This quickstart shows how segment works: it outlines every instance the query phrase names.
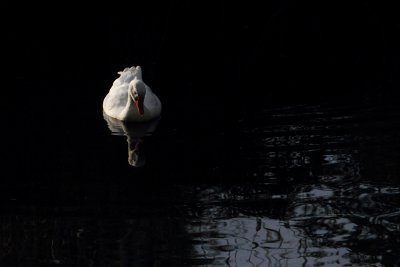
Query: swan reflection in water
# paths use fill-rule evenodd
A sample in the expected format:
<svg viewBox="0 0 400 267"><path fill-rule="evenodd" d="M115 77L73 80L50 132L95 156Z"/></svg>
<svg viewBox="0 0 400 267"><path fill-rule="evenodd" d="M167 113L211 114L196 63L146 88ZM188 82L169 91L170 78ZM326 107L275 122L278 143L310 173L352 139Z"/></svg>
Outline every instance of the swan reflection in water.
<svg viewBox="0 0 400 267"><path fill-rule="evenodd" d="M103 112L104 119L107 123L108 127L113 135L123 136L127 136L128 148L128 160L129 164L135 167L140 167L145 165L145 156L143 147L144 143L144 138L151 135L155 131L160 120L159 118L146 122L142 122L138 123L134 122L127 122L115 119L109 116Z"/></svg>

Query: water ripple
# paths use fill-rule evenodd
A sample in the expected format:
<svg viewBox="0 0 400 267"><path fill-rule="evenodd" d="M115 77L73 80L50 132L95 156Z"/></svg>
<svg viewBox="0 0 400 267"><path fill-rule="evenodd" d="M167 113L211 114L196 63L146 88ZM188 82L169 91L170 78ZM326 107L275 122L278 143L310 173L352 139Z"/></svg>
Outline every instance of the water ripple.
<svg viewBox="0 0 400 267"><path fill-rule="evenodd" d="M195 235L201 237L202 243L194 246L192 252L194 257L215 258L214 265L233 266L384 266L383 262L392 262L399 250L400 216L399 153L398 116L392 118L367 119L371 112L380 112L374 108L358 109L324 109L320 107L296 107L283 110L267 111L243 123L243 139L241 153L247 158L245 175L252 183L235 186L216 186L198 190L198 198L204 211L198 217L197 228L189 224L186 230L191 236ZM223 235L202 235L207 228ZM378 129L384 125L386 130Z"/></svg>

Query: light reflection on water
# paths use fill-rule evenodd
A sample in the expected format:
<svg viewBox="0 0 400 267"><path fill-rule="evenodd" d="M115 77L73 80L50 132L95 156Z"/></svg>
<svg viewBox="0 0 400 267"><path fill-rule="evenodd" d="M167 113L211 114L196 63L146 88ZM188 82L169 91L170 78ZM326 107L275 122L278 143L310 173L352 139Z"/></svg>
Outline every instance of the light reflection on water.
<svg viewBox="0 0 400 267"><path fill-rule="evenodd" d="M237 218L200 223L200 226L191 226L188 230L192 235L208 232L209 238L200 238L198 241L200 244L194 246L193 251L198 257L212 260L212 265L233 266L300 266L305 265L314 266L320 264L338 264L342 265L350 263L349 255L350 249L343 247L339 248L326 246L322 247L314 240L307 238L307 234L301 228L290 224L286 225L281 220L255 217L245 218Z"/></svg>
<svg viewBox="0 0 400 267"><path fill-rule="evenodd" d="M400 209L388 203L377 202L373 199L396 195L399 198L398 188L388 187L378 187L368 184L358 184L358 186L341 188L324 185L310 185L298 186L293 194L278 203L271 194L269 204L267 198L262 208L255 208L254 202L250 202L246 205L229 201L229 204L219 206L203 203L205 208L197 220L193 220L187 227L187 231L195 243L193 247L194 257L209 260L213 265L230 266L316 266L320 265L335 266L363 266L381 263L384 258L389 262L396 257L400 226ZM227 202L227 192L219 192L221 203ZM274 205L281 205L284 211L275 212ZM252 197L261 201L261 196Z"/></svg>
<svg viewBox="0 0 400 267"><path fill-rule="evenodd" d="M376 132L375 122L363 121L354 115L331 117L322 111L317 113L295 113L287 115L264 114L265 118L286 117L288 121L281 125L272 124L265 126L246 129L245 137L250 141L242 147L248 161L248 171L247 175L254 178L254 184L235 188L205 188L197 197L204 209L201 215L187 226L187 231L195 242L193 246L193 257L207 259L211 264L202 266L380 266L398 264L400 220L400 198L398 154L398 120L391 121L388 129ZM369 154L381 153L381 157Z"/></svg>

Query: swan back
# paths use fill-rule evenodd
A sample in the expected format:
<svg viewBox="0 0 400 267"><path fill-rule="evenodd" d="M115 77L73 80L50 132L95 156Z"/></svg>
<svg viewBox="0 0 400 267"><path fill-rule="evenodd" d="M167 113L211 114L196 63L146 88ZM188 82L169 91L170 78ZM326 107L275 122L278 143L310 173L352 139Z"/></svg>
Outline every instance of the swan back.
<svg viewBox="0 0 400 267"><path fill-rule="evenodd" d="M118 86L119 85L128 84L133 80L135 79L142 80L142 71L140 66L135 67L134 65L133 67L129 68L125 68L123 71L119 71L118 74L120 74L120 77L115 80L113 84L114 85Z"/></svg>

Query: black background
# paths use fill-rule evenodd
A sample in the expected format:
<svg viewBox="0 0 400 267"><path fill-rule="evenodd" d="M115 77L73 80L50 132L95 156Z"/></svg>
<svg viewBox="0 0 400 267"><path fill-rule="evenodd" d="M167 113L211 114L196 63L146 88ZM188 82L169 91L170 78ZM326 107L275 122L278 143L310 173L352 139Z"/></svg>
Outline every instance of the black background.
<svg viewBox="0 0 400 267"><path fill-rule="evenodd" d="M388 96L395 93L398 83L398 44L399 20L395 15L394 7L387 4L368 1L358 1L350 3L320 3L316 2L302 3L295 1L275 1L264 6L247 3L236 4L219 1L209 4L205 2L196 4L183 1L171 1L162 3L151 3L131 2L132 6L98 6L99 10L78 6L59 5L49 6L27 6L10 8L11 20L4 22L7 30L6 43L11 47L5 52L11 60L9 69L22 81L29 79L52 82L98 81L101 85L115 77L115 70L131 65L143 65L148 79L154 79L157 84L166 79L188 82L193 88L190 93L195 97L226 97L233 91L233 99L241 99L244 94L257 96L261 103L280 101L284 103L294 101L304 102L310 99L321 101L330 101L330 95L340 99L349 98L353 101L364 101L363 96L369 100L378 95ZM82 97L90 97L98 94L88 89ZM177 94L174 89L168 92L167 96ZM212 87L219 89L204 89Z"/></svg>

